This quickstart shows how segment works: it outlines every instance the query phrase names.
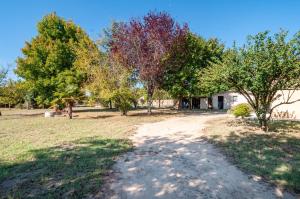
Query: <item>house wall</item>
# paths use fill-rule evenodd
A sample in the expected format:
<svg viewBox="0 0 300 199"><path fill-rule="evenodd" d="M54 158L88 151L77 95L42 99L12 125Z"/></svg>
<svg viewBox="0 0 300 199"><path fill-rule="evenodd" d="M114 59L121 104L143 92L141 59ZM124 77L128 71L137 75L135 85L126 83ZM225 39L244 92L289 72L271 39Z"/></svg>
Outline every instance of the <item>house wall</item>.
<svg viewBox="0 0 300 199"><path fill-rule="evenodd" d="M176 101L177 100L169 99L167 100L160 100L160 107L162 108L166 108L174 106L174 104ZM159 100L153 100L152 105L153 107L158 108L159 106Z"/></svg>
<svg viewBox="0 0 300 199"><path fill-rule="evenodd" d="M229 92L225 92L217 94L212 96L212 101L213 109L218 109L218 96L224 96L224 109L230 109L231 107L241 103L247 103L247 100L240 94L236 92L232 92L228 91ZM233 101L234 97L236 97L236 101Z"/></svg>
<svg viewBox="0 0 300 199"><path fill-rule="evenodd" d="M229 109L234 106L241 103L248 103L245 97L242 95L236 92L232 92L228 92L220 93L213 96L212 99L213 105L213 109L218 109L218 96L224 96L224 109ZM273 113L275 119L276 116L280 117L282 117L278 115L285 115L284 118L287 118L300 119L300 101L299 101L292 104L287 104L281 105L274 110ZM273 102L271 107L272 107L282 102L288 97L289 93L294 92L291 90L285 90L283 91L279 91L278 90L277 95L281 95L280 96L277 100ZM300 98L300 90L296 90L292 96L290 100L290 101L299 100ZM233 96L237 96L237 100L233 102Z"/></svg>
<svg viewBox="0 0 300 199"><path fill-rule="evenodd" d="M200 98L200 109L208 109L208 99L206 98Z"/></svg>
<svg viewBox="0 0 300 199"><path fill-rule="evenodd" d="M292 104L284 104L279 106L273 111L274 115L278 115L283 112L288 113L289 116L288 117L292 118L296 119L300 119L300 101L299 101ZM273 106L274 106L285 100L283 99L287 99L288 95L292 93L294 91L292 90L283 90L285 91L280 91L276 93L279 95L281 95L281 97L277 99L277 100L273 102ZM300 98L300 90L296 90L293 94L290 100L290 101L299 100ZM287 117L287 115L286 113L284 117Z"/></svg>

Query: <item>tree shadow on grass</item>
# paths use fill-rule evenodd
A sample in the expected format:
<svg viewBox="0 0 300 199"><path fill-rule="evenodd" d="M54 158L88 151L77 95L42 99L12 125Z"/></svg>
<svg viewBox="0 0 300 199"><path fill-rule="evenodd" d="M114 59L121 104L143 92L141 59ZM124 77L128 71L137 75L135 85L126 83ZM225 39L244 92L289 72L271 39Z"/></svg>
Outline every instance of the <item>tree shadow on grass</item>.
<svg viewBox="0 0 300 199"><path fill-rule="evenodd" d="M76 109L76 107L73 111L74 113L89 112L116 112L120 111L116 108L111 108L113 109L107 108L88 108Z"/></svg>
<svg viewBox="0 0 300 199"><path fill-rule="evenodd" d="M149 115L146 111L144 112L131 113L129 112L127 116L132 117L137 117L135 116L142 117L152 117L167 116L177 115L179 113L175 112L171 112L161 111L153 112Z"/></svg>
<svg viewBox="0 0 300 199"><path fill-rule="evenodd" d="M0 195L3 196L17 198L67 198L78 198L87 197L91 194L95 194L100 190L103 176L114 162L116 156L124 152L129 151L132 147L128 140L116 139L103 139L95 137L91 138L79 140L70 143L65 143L59 146L29 151L34 160L16 164L9 164L4 162L0 163Z"/></svg>
<svg viewBox="0 0 300 199"><path fill-rule="evenodd" d="M238 134L233 132L224 140L220 140L218 136L213 136L207 140L216 144L222 148L221 151L227 155L229 159L243 170L252 174L258 175L269 181L284 187L299 194L300 192L300 141L299 137L289 136L283 133L264 133L256 134L245 131Z"/></svg>
<svg viewBox="0 0 300 199"><path fill-rule="evenodd" d="M114 115L98 115L96 116L88 116L80 118L77 119L104 119L116 116Z"/></svg>
<svg viewBox="0 0 300 199"><path fill-rule="evenodd" d="M269 122L269 131L272 132L281 132L288 133L288 132L299 133L300 135L300 121L286 120L272 120L270 121ZM252 127L259 128L259 125L258 120L251 120L247 119L245 120L233 120L230 122L233 126L235 122L238 125L245 125L249 127Z"/></svg>
<svg viewBox="0 0 300 199"><path fill-rule="evenodd" d="M219 111L211 111L193 110L181 110L163 109L155 109L155 111L154 111L149 115L145 109L145 112L141 112L133 113L129 112L128 115L129 116L138 116L147 117L165 116L186 116L201 115L206 116L204 115L219 114L226 114L225 112Z"/></svg>

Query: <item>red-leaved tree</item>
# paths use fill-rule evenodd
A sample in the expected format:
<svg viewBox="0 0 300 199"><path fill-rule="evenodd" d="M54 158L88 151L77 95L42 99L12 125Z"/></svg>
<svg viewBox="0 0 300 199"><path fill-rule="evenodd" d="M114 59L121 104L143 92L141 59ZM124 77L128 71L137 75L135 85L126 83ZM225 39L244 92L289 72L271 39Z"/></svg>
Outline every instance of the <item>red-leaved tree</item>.
<svg viewBox="0 0 300 199"><path fill-rule="evenodd" d="M147 91L148 113L151 114L152 97L155 89L160 85L165 69L163 62L163 60L167 58L168 53L174 44L183 41L188 33L188 29L187 25L181 26L177 23L174 20L169 14L162 12L157 13L151 12L141 19L136 19L132 20L128 23L120 23L115 26L112 32L110 43L110 54L116 59L125 67L132 70L146 87Z"/></svg>

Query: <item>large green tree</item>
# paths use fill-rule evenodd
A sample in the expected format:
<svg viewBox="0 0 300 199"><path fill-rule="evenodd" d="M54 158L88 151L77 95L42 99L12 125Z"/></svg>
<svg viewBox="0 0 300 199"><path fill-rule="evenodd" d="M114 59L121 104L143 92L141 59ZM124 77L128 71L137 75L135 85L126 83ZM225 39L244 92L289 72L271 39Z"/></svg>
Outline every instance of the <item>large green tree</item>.
<svg viewBox="0 0 300 199"><path fill-rule="evenodd" d="M260 125L264 130L268 130L268 122L275 108L283 104L290 104L300 100L291 98L296 90L300 88L300 31L290 40L287 39L287 32L281 31L273 36L266 32L261 32L256 35L248 37L247 44L240 48L236 48L230 49L225 53L222 61L207 70L201 81L204 81L206 86L211 88L216 91L225 87L235 90L244 96L255 112L259 121ZM281 102L276 104L272 102L280 98ZM289 92L278 92L283 90L289 90Z"/></svg>
<svg viewBox="0 0 300 199"><path fill-rule="evenodd" d="M199 76L201 76L201 71L205 68L209 67L211 64L216 62L220 60L222 56L224 47L217 39L209 39L207 40L191 33L189 33L186 37L185 41L173 46L173 47L169 54L165 60L166 67L167 69L164 76L163 83L163 88L169 92L173 97L179 98L186 97L190 98L194 96L198 96L202 94L203 91L200 88L198 83L199 81Z"/></svg>
<svg viewBox="0 0 300 199"><path fill-rule="evenodd" d="M75 89L77 92L70 92L70 87L74 87L75 83L77 88L81 87L86 78L86 73L94 62L90 56L98 53L97 47L84 31L77 25L76 25L71 21L67 21L59 17L55 13L51 13L43 18L37 25L38 35L29 42L26 42L25 46L22 50L23 56L17 59L17 66L16 73L26 81L30 86L35 99L38 105L49 107L53 102L57 102L64 96L69 99L74 99L80 95L79 89ZM80 81L70 80L71 76L76 77L80 76ZM70 105L74 103L73 101L66 100Z"/></svg>

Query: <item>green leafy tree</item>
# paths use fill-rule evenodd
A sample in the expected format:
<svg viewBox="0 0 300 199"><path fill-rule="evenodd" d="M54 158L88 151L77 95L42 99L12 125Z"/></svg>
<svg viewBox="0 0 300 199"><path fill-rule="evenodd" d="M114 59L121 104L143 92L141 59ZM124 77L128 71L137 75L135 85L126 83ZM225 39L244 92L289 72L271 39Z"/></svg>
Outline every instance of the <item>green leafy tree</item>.
<svg viewBox="0 0 300 199"><path fill-rule="evenodd" d="M130 109L132 106L132 99L134 98L132 90L126 87L120 87L112 92L112 100L114 101L115 105L120 111L122 114L123 115L127 115L127 113Z"/></svg>
<svg viewBox="0 0 300 199"><path fill-rule="evenodd" d="M3 93L2 94L0 97L0 103L3 104L8 104L8 105L10 109L12 105L15 105L24 103L26 94L26 90L24 85L23 82L17 81L15 81L11 79L10 78L2 88Z"/></svg>
<svg viewBox="0 0 300 199"><path fill-rule="evenodd" d="M127 69L122 66L118 63L111 60L107 55L103 54L101 58L100 65L95 67L90 71L89 76L89 83L87 88L92 94L92 96L107 102L113 102L117 108L121 111L122 115L126 115L128 111L132 106L131 106L135 101L135 87L134 89L135 81L131 77L131 72Z"/></svg>
<svg viewBox="0 0 300 199"><path fill-rule="evenodd" d="M97 64L93 57L96 57L99 51L94 43L82 29L71 21L67 21L57 16L54 12L44 17L37 25L38 31L38 35L29 42L26 42L25 46L22 50L23 56L17 59L17 66L16 73L26 81L34 95L34 98L38 105L48 107L54 102L60 102L63 97L75 99L82 93L77 92L82 84L86 79L87 72L93 64ZM80 76L80 81L70 80L70 75L76 77ZM77 84L75 92L68 90L69 88L73 88L75 83ZM64 90L61 85L64 85L66 89ZM74 96L70 96L71 92ZM61 77L65 75L67 77ZM73 102L68 105L75 103Z"/></svg>
<svg viewBox="0 0 300 199"><path fill-rule="evenodd" d="M55 99L51 102L55 105L66 105L68 108L68 113L69 119L72 119L72 112L73 112L72 108L75 102L81 99L79 98L83 96L82 87L81 85L83 81L84 77L85 76L81 73L77 71L65 70L65 71L58 74L57 79L57 86L56 90L54 94Z"/></svg>
<svg viewBox="0 0 300 199"><path fill-rule="evenodd" d="M228 50L224 56L223 61L213 66L213 67L206 71L206 85L213 87L214 84L217 91L220 83L229 88L235 90L244 96L256 114L262 129L268 131L268 122L275 108L283 104L290 104L300 100L300 99L292 100L292 97L296 89L299 89L300 85L300 64L299 60L300 46L300 31L290 40L287 39L287 32L281 31L273 36L270 36L269 32L263 32L253 36L249 36L248 40L246 45L238 49L236 48ZM283 101L275 105L271 103L280 98ZM278 92L286 89L290 91L287 94Z"/></svg>
<svg viewBox="0 0 300 199"><path fill-rule="evenodd" d="M199 86L199 76L201 76L201 71L205 68L209 67L213 63L219 61L222 57L224 46L216 39L212 39L206 40L202 38L191 33L186 36L185 42L177 43L180 45L174 45L169 56L165 60L167 70L165 71L163 88L169 92L172 96L177 98L198 96L203 93Z"/></svg>

